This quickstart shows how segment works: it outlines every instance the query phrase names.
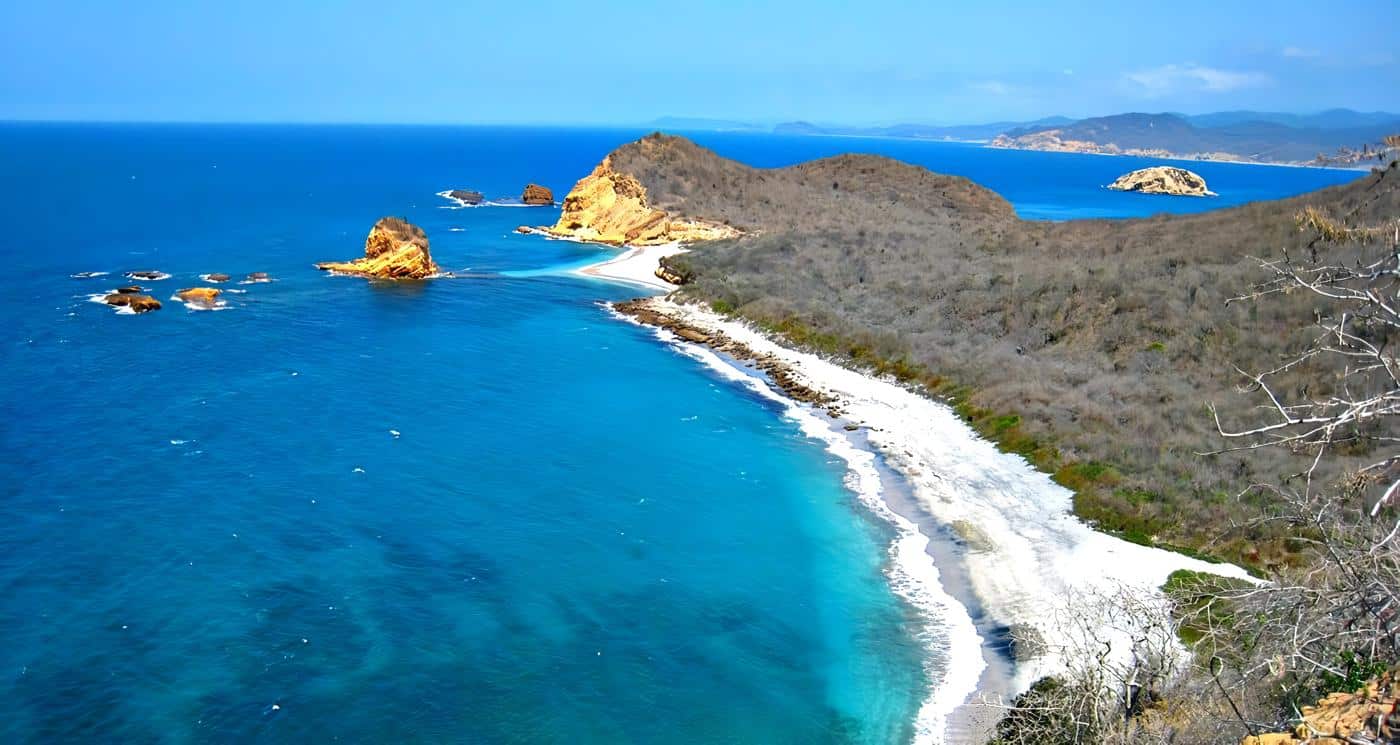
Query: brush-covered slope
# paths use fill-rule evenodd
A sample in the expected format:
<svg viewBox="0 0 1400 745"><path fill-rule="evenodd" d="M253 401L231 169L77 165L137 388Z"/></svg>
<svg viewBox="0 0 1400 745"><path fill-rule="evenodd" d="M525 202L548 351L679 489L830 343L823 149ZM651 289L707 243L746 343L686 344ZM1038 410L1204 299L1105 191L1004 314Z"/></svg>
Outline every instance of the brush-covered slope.
<svg viewBox="0 0 1400 745"><path fill-rule="evenodd" d="M636 177L656 206L672 214L725 222L746 232L742 238L704 243L666 263L690 281L683 293L788 333L791 338L954 394L974 424L1078 490L1078 512L1140 540L1187 545L1256 563L1286 560L1289 552L1278 527L1227 529L1266 507L1234 496L1253 481L1278 480L1292 467L1281 452L1200 456L1223 445L1205 408L1209 401L1248 417L1257 401L1238 393L1239 369L1263 371L1310 338L1314 300L1281 296L1258 303L1226 302L1265 278L1255 257L1276 256L1283 247L1308 251L1309 235L1299 230L1294 217L1309 205L1345 225L1374 225L1400 216L1400 173L1394 167L1315 194L1195 215L1050 223L1020 221L1001 197L973 183L879 157L843 156L781 169L757 170L726 160L679 138L652 136L613 152L612 167Z"/></svg>

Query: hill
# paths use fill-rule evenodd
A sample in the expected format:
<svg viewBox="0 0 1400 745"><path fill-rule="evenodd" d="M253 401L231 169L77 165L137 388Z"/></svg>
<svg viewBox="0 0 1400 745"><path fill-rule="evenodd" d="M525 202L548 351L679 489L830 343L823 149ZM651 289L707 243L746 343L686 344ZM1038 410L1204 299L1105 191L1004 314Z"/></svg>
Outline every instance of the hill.
<svg viewBox="0 0 1400 745"><path fill-rule="evenodd" d="M981 124L950 125L902 124L880 127L859 127L828 125L818 125L799 121L779 124L772 129L775 134L796 135L863 136L964 141L987 141L1010 129L1057 126L1070 123L1074 120L1065 117L1053 116L1027 122L1012 122L1004 121Z"/></svg>
<svg viewBox="0 0 1400 745"><path fill-rule="evenodd" d="M1400 131L1400 117L1387 121L1372 121L1373 115L1330 112L1297 119L1313 126L1293 126L1279 121L1239 119L1251 112L1231 112L1189 119L1179 115L1135 113L1085 119L1062 125L1037 125L1009 130L992 140L993 146L1006 148L1116 154L1134 154L1169 157L1293 163L1352 164L1368 160L1385 159L1384 137ZM1201 121L1219 123L1202 127ZM1317 126L1322 123L1345 126Z"/></svg>
<svg viewBox="0 0 1400 745"><path fill-rule="evenodd" d="M1254 400L1238 392L1241 370L1266 369L1307 339L1314 309L1308 298L1285 296L1266 304L1226 303L1264 278L1255 258L1310 248L1294 217L1307 206L1346 224L1378 224L1400 214L1400 171L1392 165L1346 185L1295 198L1187 216L1052 223L1021 221L1002 197L963 178L946 176L877 156L846 155L780 169L760 170L729 161L680 138L654 135L613 152L612 166L639 179L654 206L675 215L732 224L747 237L702 244L666 263L688 281L681 293L785 334L788 339L897 376L948 398L975 427L1077 491L1077 513L1136 540L1187 547L1258 566L1293 559L1288 535L1278 524L1243 526L1269 505L1235 496L1246 484L1283 478L1298 465L1284 452L1201 456L1222 445L1205 404L1250 415Z"/></svg>

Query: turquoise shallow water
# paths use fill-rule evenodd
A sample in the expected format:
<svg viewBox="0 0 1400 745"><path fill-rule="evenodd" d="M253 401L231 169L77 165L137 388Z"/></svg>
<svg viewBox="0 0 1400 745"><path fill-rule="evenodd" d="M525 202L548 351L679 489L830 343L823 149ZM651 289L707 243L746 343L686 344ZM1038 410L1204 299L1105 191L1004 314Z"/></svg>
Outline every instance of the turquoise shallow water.
<svg viewBox="0 0 1400 745"><path fill-rule="evenodd" d="M882 574L890 530L864 512L841 485L842 467L764 400L733 386L598 307L635 290L537 271L608 255L600 249L512 234L516 224L552 222L553 209L453 208L433 192L455 186L512 196L531 179L554 187L557 196L632 132L429 128L0 125L7 280L0 284L0 407L0 740L176 742L888 742L906 739L925 687L923 663L938 656L912 638L921 621L889 591ZM1127 200L1065 178L1116 159L1071 158L1039 169L1041 188L1006 174L1001 153L953 145L701 135L702 143L763 166L862 146L956 172L986 170L1027 216L1196 208L1197 202ZM439 264L474 276L414 285L375 284L316 273L311 262L358 255L367 228L382 214L400 214L427 229ZM130 269L160 269L175 276L149 285L162 301L206 272L270 272L277 282L242 286L223 312L191 312L171 300L161 312L123 317L85 297L118 285ZM1236 167L1210 180L1224 200L1292 193L1351 176L1330 172ZM81 271L113 272L95 280L69 278Z"/></svg>

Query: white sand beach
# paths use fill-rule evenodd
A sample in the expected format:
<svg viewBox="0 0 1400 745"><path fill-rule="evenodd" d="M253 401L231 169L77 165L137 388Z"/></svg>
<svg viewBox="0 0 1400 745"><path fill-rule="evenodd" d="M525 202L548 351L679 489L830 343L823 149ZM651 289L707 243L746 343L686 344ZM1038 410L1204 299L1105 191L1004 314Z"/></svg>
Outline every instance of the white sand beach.
<svg viewBox="0 0 1400 745"><path fill-rule="evenodd" d="M1129 542L1094 530L1072 514L1072 494L1018 456L1003 453L961 421L950 407L890 381L854 371L819 356L786 348L755 329L705 309L657 297L650 307L709 334L720 333L750 348L758 356L771 355L785 363L803 385L835 396L843 415L836 424L856 426L864 439L846 435L824 411L786 400L788 415L849 465L848 485L877 513L901 531L890 551L892 587L930 618L933 638L926 639L946 657L936 670L930 670L931 690L916 724L919 742L945 742L950 721L976 719L965 704L976 697L985 662L980 639L968 614L939 584L940 574L917 528L880 502L880 489L870 473L872 453L852 454L853 443L865 442L908 482L916 505L939 527L966 537L963 571L982 610L994 622L1034 641L1035 653L1019 653L1012 675L1011 693L1024 690L1041 677L1061 671L1087 645L1099 652L1108 641L1112 658L1125 661L1133 655L1131 638L1142 632L1110 598L1126 595L1160 612L1167 606L1160 588L1173 571L1186 569L1248 579L1245 570ZM746 374L705 346L684 341L668 331L657 329L663 339L738 383L768 389L765 395L780 399L781 391L761 379ZM662 287L649 273L656 266L644 249L636 249L584 273Z"/></svg>
<svg viewBox="0 0 1400 745"><path fill-rule="evenodd" d="M581 274L640 285L667 292L676 288L658 277L654 274L662 258L680 253L686 250L679 242L652 246L637 246L627 247L625 252L608 260L587 266L575 271Z"/></svg>

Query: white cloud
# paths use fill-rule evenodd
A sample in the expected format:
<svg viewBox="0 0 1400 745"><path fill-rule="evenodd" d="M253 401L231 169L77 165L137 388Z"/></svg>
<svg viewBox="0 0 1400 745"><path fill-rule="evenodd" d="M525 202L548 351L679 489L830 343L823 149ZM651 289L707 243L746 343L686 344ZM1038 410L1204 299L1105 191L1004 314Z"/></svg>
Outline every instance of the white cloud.
<svg viewBox="0 0 1400 745"><path fill-rule="evenodd" d="M1244 88L1264 86L1270 83L1271 79L1263 73L1231 71L1192 64L1170 64L1159 67L1126 74L1125 78L1148 95L1155 96L1185 91L1226 92Z"/></svg>
<svg viewBox="0 0 1400 745"><path fill-rule="evenodd" d="M1283 49L1281 53L1283 57L1292 58L1315 58L1320 56L1320 52L1314 49L1310 49L1292 46L1288 46Z"/></svg>
<svg viewBox="0 0 1400 745"><path fill-rule="evenodd" d="M1002 82L994 80L973 82L969 84L970 88L977 91L994 95L1007 95L1010 91L1009 86Z"/></svg>

